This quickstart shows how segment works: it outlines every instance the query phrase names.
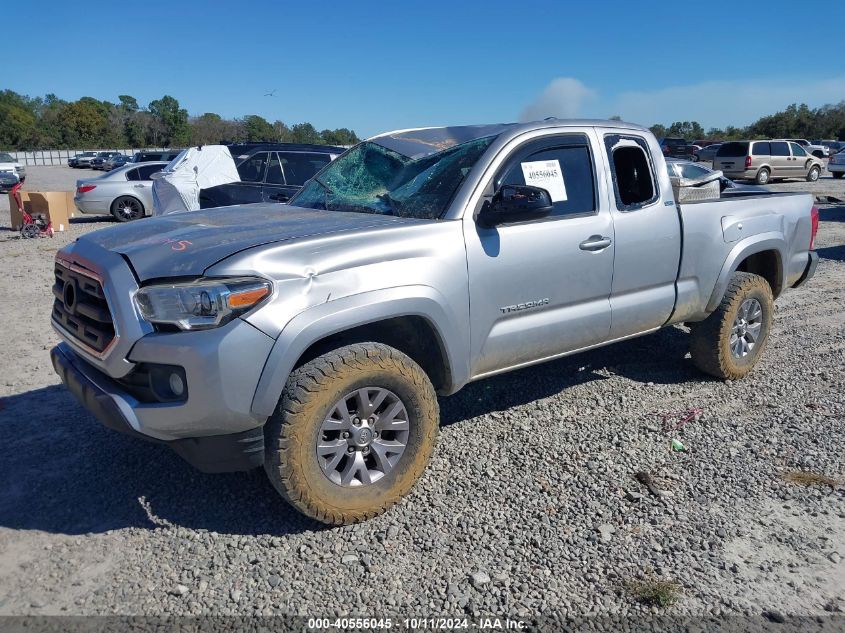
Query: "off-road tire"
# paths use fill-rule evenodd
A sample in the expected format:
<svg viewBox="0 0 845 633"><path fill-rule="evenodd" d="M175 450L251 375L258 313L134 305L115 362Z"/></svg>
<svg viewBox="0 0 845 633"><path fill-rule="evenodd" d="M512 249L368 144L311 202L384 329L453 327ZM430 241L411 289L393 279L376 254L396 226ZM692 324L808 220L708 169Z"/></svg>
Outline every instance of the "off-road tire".
<svg viewBox="0 0 845 633"><path fill-rule="evenodd" d="M770 171L766 168L761 168L757 173L754 180L756 184L760 185L764 185L770 182Z"/></svg>
<svg viewBox="0 0 845 633"><path fill-rule="evenodd" d="M766 346L771 327L774 309L774 303L771 289L767 281L761 276L743 272L734 272L720 304L710 316L692 329L690 350L693 363L697 368L706 373L722 379L738 380L747 375L759 360ZM762 309L762 326L758 340L753 349L744 358L737 358L732 355L729 344L733 325L741 304L748 298L757 299Z"/></svg>
<svg viewBox="0 0 845 633"><path fill-rule="evenodd" d="M434 389L428 377L418 364L402 352L383 344L369 342L344 346L322 355L302 365L291 373L276 410L265 426L265 470L273 486L288 502L305 515L327 524L339 525L360 522L383 513L410 491L425 469L435 448L439 427L439 408ZM409 417L409 437L405 451L392 471L379 480L366 486L346 487L334 483L322 472L316 453L316 442L322 422L336 402L346 394L365 385L389 389L404 401Z"/></svg>

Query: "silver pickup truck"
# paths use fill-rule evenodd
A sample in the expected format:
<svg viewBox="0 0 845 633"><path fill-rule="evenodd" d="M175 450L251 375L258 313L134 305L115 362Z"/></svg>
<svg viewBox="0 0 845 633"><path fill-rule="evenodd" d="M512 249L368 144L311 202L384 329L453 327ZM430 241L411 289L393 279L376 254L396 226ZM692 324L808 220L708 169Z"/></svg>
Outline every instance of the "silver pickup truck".
<svg viewBox="0 0 845 633"><path fill-rule="evenodd" d="M771 331L774 298L812 277L818 260L812 249L819 218L810 195L795 193L736 196L677 205L659 144L645 128L616 122L550 120L536 123L415 129L381 135L353 147L311 179L288 205L257 204L172 215L90 233L57 253L52 323L63 341L51 351L54 368L82 404L107 426L169 446L201 470L217 473L263 466L277 491L300 511L325 523L344 524L376 516L406 494L423 472L434 448L440 422L436 394L452 394L471 381L684 323L691 327L691 360L705 372L723 379L742 379L758 361Z"/></svg>

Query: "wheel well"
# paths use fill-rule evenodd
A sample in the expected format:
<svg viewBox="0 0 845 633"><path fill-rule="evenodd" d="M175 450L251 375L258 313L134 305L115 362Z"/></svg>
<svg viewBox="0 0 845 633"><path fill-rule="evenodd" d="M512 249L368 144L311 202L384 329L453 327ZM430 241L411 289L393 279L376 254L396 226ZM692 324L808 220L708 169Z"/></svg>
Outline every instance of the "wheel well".
<svg viewBox="0 0 845 633"><path fill-rule="evenodd" d="M427 374L437 392L446 391L451 384L451 374L442 342L439 335L429 321L422 317L409 315L379 321L352 328L326 337L312 344L300 357L294 367L298 367L327 352L345 345L366 342L376 342L391 346L412 358Z"/></svg>
<svg viewBox="0 0 845 633"><path fill-rule="evenodd" d="M740 272L746 272L756 274L766 279L770 286L774 297L779 295L783 286L782 271L780 254L775 250L766 250L748 256L739 264L736 270Z"/></svg>

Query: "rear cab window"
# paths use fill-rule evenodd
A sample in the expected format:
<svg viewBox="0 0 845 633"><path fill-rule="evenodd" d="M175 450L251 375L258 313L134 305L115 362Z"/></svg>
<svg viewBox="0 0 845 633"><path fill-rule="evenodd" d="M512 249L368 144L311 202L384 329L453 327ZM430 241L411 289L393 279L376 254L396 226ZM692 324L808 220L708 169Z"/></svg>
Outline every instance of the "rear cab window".
<svg viewBox="0 0 845 633"><path fill-rule="evenodd" d="M627 212L641 209L658 201L659 193L646 142L642 137L610 134L605 136L605 140L611 171L618 210Z"/></svg>

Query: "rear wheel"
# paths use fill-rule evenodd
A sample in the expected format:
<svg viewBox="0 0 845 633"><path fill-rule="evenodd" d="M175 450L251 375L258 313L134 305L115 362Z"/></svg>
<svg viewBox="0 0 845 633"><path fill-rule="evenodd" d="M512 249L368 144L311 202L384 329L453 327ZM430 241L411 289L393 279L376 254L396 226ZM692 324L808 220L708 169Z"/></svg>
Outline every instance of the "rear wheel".
<svg viewBox="0 0 845 633"><path fill-rule="evenodd" d="M272 484L285 499L304 514L327 524L348 524L371 518L383 512L409 492L424 470L433 452L439 427L439 410L433 387L423 370L410 358L392 347L375 343L362 343L342 347L318 357L295 370L290 376L275 413L265 426L265 469Z"/></svg>
<svg viewBox="0 0 845 633"><path fill-rule="evenodd" d="M806 175L806 180L810 182L814 182L818 180L820 174L820 170L818 166L812 166Z"/></svg>
<svg viewBox="0 0 845 633"><path fill-rule="evenodd" d="M761 168L758 172L755 179L756 184L760 185L764 185L769 182L770 176L770 171L766 168Z"/></svg>
<svg viewBox="0 0 845 633"><path fill-rule="evenodd" d="M719 306L708 318L692 329L690 350L693 363L704 372L723 379L740 379L749 373L759 360L767 342L773 316L773 296L768 282L761 276L743 272L735 272L732 277L727 290Z"/></svg>
<svg viewBox="0 0 845 633"><path fill-rule="evenodd" d="M144 217L144 208L142 203L137 199L131 196L120 196L111 204L111 213L118 221L123 222L134 220Z"/></svg>

